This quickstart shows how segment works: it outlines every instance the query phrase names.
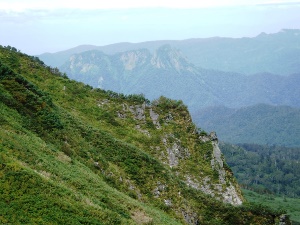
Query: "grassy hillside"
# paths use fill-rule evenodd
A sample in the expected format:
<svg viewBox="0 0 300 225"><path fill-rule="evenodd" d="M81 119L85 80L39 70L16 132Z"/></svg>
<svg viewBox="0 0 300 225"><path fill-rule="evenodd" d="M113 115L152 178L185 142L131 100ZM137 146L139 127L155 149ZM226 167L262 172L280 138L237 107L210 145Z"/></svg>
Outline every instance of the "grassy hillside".
<svg viewBox="0 0 300 225"><path fill-rule="evenodd" d="M132 95L128 96L98 89L70 80L56 69L48 67L36 58L25 55L10 47L0 47L0 54L0 212L0 223L23 224L275 224L282 212L250 204L238 205L243 198L230 169L223 161L214 136L199 132L193 123L185 105L180 101L175 101L162 97L151 104L142 95Z"/></svg>

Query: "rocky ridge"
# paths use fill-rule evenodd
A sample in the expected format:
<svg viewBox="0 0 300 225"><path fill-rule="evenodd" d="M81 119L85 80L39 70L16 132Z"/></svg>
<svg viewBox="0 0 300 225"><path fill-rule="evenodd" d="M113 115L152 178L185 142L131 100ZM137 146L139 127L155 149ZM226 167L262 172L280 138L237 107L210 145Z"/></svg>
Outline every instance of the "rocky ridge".
<svg viewBox="0 0 300 225"><path fill-rule="evenodd" d="M151 145L151 149L155 150L158 158L160 160L174 170L178 176L182 178L187 185L212 196L226 203L229 203L233 205L241 205L243 201L243 198L240 190L234 179L232 179L232 172L225 168L224 158L219 148L216 134L213 132L208 135L198 134L194 129L189 136L197 139L202 143L211 146L212 151L206 158L211 158L210 163L210 170L212 174L214 173L218 174L218 179L214 179L210 176L205 174L199 170L196 174L190 170L182 170L183 165L187 163L191 163L189 169L193 168L197 168L197 162L190 162L190 159L194 157L193 153L196 149L190 147L181 140L185 138L168 131L168 126L176 124L177 127L181 127L183 129L193 125L190 116L187 112L183 112L187 109L182 109L181 113L185 115L184 119L178 117L178 112L175 110L166 111L161 113L158 106L147 106L145 103L141 105L123 105L121 112L118 110L118 114L125 115L120 117L121 119L130 118L130 113L136 122L136 129L144 135L149 137L157 135L145 126L146 121L151 121L155 128L155 133L159 133L161 140L159 145ZM164 190L160 184L155 188L156 192ZM160 101L164 101L163 97ZM155 103L159 106L159 102Z"/></svg>

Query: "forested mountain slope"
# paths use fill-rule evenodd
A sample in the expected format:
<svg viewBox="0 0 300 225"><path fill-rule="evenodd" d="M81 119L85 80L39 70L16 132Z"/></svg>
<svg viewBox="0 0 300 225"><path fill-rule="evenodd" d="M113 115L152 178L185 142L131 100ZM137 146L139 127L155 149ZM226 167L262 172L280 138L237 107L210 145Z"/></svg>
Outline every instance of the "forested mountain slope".
<svg viewBox="0 0 300 225"><path fill-rule="evenodd" d="M248 204L242 204L243 197L230 169L224 161L218 146L218 141L214 133L209 135L199 131L192 122L186 106L182 102L161 97L151 103L140 95L125 95L99 89L94 89L90 86L70 80L57 70L43 64L39 59L25 55L10 47L0 47L0 56L0 200L0 223L25 224L276 224L282 212Z"/></svg>
<svg viewBox="0 0 300 225"><path fill-rule="evenodd" d="M290 148L278 146L271 146L252 144L243 144L235 145L223 143L220 145L228 163L236 175L239 182L244 188L255 191L260 193L275 194L279 196L300 197L300 162L299 164L300 156L300 148Z"/></svg>
<svg viewBox="0 0 300 225"><path fill-rule="evenodd" d="M281 76L265 73L248 76L230 72L225 72L198 68L185 57L182 52L168 45L159 48L153 53L146 49L142 49L109 55L103 53L95 50L73 55L69 59L69 61L59 68L71 78L83 82L92 86L127 94L138 94L143 93L147 98L152 100L157 98L162 95L174 99L182 99L193 113L200 108L219 105L236 108L261 103L276 105L287 105L296 107L300 107L300 94L299 90L300 78L300 73L288 76Z"/></svg>
<svg viewBox="0 0 300 225"><path fill-rule="evenodd" d="M234 109L221 106L215 107L209 107L198 111L197 113L193 114L194 122L201 125L205 130L212 130L216 131L220 139L223 141L231 143L253 143L267 145L287 146L294 147L300 147L300 109L287 106L274 106L262 104L255 105L238 109Z"/></svg>

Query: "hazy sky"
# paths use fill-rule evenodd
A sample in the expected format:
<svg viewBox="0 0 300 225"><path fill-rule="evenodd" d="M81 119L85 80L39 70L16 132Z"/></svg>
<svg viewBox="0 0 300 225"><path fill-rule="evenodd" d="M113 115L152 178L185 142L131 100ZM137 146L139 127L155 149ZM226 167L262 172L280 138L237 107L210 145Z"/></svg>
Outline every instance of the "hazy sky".
<svg viewBox="0 0 300 225"><path fill-rule="evenodd" d="M136 42L167 39L172 40L218 36L233 37L255 36L262 32L273 33L285 28L300 29L300 0L295 1L273 0L214 0L206 1L184 0L177 1L173 0L148 1L134 0L74 0L70 1L64 0L0 0L0 45L11 45L28 54L38 54L46 52L54 52L74 47L82 44L103 45L121 42Z"/></svg>

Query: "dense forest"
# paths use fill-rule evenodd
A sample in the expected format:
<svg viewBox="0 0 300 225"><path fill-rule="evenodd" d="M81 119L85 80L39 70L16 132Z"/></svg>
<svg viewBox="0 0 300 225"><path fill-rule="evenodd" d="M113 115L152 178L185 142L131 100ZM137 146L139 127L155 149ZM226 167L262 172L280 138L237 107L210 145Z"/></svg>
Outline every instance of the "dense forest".
<svg viewBox="0 0 300 225"><path fill-rule="evenodd" d="M250 106L236 109L222 106L210 107L199 110L194 116L196 123L200 125L206 130L215 130L222 141L235 144L240 143L254 143L264 145L271 145L293 147L300 147L300 138L299 140L300 132L300 108L283 105L276 105L258 104ZM299 101L295 97L294 101Z"/></svg>
<svg viewBox="0 0 300 225"><path fill-rule="evenodd" d="M246 189L253 190L260 193L271 193L283 196L296 197L300 198L300 148L292 148L276 146L270 146L254 144L243 144L235 145L223 143L220 146L227 162L233 171L238 180L239 184Z"/></svg>

